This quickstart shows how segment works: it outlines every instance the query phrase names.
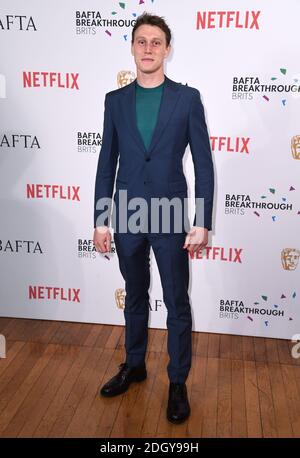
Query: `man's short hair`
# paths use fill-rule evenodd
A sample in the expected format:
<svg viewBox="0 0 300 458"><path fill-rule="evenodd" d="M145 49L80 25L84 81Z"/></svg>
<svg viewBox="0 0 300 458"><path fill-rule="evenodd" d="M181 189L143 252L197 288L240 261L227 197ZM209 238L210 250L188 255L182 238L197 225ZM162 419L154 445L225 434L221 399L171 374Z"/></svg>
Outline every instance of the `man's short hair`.
<svg viewBox="0 0 300 458"><path fill-rule="evenodd" d="M145 24L159 27L165 34L166 40L166 47L168 47L171 41L171 31L169 27L165 21L164 18L159 16L150 14L151 13L144 12L142 15L138 16L138 17L134 26L132 30L132 38L131 42L133 45L134 39L134 34L138 27Z"/></svg>

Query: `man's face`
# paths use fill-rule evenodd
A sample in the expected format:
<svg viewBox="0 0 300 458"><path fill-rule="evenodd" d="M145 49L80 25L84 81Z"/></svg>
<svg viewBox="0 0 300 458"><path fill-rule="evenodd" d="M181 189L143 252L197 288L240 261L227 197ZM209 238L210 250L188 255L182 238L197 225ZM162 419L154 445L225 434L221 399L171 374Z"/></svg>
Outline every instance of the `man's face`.
<svg viewBox="0 0 300 458"><path fill-rule="evenodd" d="M134 42L131 46L131 52L133 56L137 67L141 72L149 74L155 72L163 66L164 59L169 55L171 46L166 47L166 37L164 32L159 27L150 25L142 25L135 30Z"/></svg>

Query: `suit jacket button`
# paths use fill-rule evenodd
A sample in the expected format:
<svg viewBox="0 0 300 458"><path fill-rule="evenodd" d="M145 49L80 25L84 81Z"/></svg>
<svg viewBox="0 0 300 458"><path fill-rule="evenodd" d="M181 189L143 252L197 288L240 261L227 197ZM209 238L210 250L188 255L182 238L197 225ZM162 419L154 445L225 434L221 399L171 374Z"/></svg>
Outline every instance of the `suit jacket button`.
<svg viewBox="0 0 300 458"><path fill-rule="evenodd" d="M152 158L149 157L145 158L145 161L149 162L151 159Z"/></svg>

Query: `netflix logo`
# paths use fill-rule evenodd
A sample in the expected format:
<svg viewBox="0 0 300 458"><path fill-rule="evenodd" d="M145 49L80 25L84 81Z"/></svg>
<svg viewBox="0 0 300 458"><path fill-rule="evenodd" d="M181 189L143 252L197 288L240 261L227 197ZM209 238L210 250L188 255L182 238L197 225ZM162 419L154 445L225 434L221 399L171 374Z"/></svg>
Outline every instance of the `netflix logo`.
<svg viewBox="0 0 300 458"><path fill-rule="evenodd" d="M77 73L72 73L50 72L29 72L23 71L23 88L42 87L46 87L53 88L53 87L65 89L74 89L79 90L78 80L79 74Z"/></svg>
<svg viewBox="0 0 300 458"><path fill-rule="evenodd" d="M53 300L62 301L75 302L80 303L80 299L79 295L80 293L80 289L70 288L57 287L47 286L34 286L30 285L28 289L28 298L31 300Z"/></svg>
<svg viewBox="0 0 300 458"><path fill-rule="evenodd" d="M247 11L243 12L239 11L205 11L199 12L198 10L196 18L196 29L224 29L228 28L241 29L250 29L259 30L259 24L258 19L260 15L261 11Z"/></svg>
<svg viewBox="0 0 300 458"><path fill-rule="evenodd" d="M232 152L249 154L249 145L250 137L234 137L236 138L228 137L210 137L212 152L218 152L222 151L225 152Z"/></svg>
<svg viewBox="0 0 300 458"><path fill-rule="evenodd" d="M45 184L26 184L26 197L29 199L43 198L46 199L60 199L65 200L80 201L79 191L81 186L69 186Z"/></svg>
<svg viewBox="0 0 300 458"><path fill-rule="evenodd" d="M241 255L243 248L233 248L215 247L207 246L200 250L196 253L189 252L189 255L192 260L201 259L213 260L238 263L242 263Z"/></svg>

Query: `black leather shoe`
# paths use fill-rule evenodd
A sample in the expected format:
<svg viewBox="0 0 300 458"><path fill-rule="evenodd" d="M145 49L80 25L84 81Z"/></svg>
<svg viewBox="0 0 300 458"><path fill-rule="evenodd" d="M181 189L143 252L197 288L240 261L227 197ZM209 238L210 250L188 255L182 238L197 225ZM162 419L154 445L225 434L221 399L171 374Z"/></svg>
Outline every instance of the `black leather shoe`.
<svg viewBox="0 0 300 458"><path fill-rule="evenodd" d="M167 418L170 422L175 423L181 423L189 417L190 413L190 407L188 399L186 386L185 383L176 383L170 382L169 391L169 395L167 411Z"/></svg>
<svg viewBox="0 0 300 458"><path fill-rule="evenodd" d="M132 382L141 382L147 378L147 373L145 365L133 367L129 367L126 362L119 365L120 371L112 378L101 388L100 393L103 396L110 397L118 395L125 392L129 387Z"/></svg>

